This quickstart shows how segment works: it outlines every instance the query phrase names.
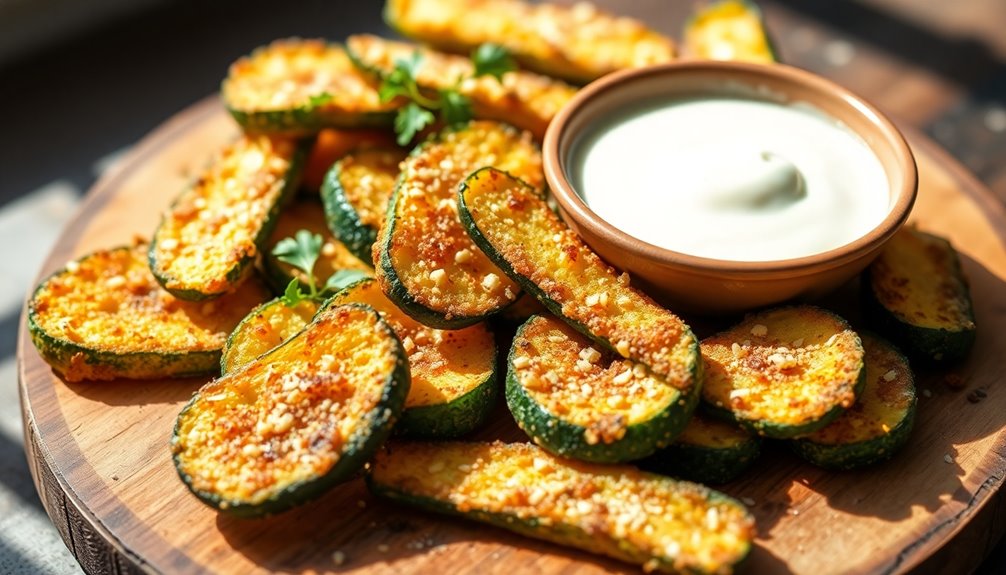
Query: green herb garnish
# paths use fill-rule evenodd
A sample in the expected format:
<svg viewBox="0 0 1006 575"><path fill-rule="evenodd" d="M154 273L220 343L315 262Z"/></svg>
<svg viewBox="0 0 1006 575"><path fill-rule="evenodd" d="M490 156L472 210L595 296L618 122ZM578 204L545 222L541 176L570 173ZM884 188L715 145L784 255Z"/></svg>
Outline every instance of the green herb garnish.
<svg viewBox="0 0 1006 575"><path fill-rule="evenodd" d="M307 230L299 230L294 237L285 238L277 243L272 253L280 260L304 272L308 289L307 293L303 292L300 280L295 278L290 281L280 299L287 307L293 307L305 300L312 300L321 304L330 293L337 291L369 275L363 271L347 269L338 271L332 275L320 289L314 273L314 268L322 248L324 238L319 234L313 234Z"/></svg>
<svg viewBox="0 0 1006 575"><path fill-rule="evenodd" d="M473 117L470 99L458 90L465 79L490 76L500 80L505 73L516 69L516 64L506 49L499 45L486 43L477 47L470 55L474 70L470 76L458 77L451 88L441 90L432 98L421 93L417 80L418 72L422 64L422 54L416 50L409 58L396 60L394 69L384 77L379 88L379 95L382 102L388 102L397 97L403 97L409 100L408 104L398 110L395 120L395 130L398 135L397 141L399 145L405 146L424 128L434 121L434 110L444 122L451 125L467 121Z"/></svg>
<svg viewBox="0 0 1006 575"><path fill-rule="evenodd" d="M309 96L308 101L308 108L314 108L322 106L330 102L334 99L334 96L330 93L326 91L319 94Z"/></svg>

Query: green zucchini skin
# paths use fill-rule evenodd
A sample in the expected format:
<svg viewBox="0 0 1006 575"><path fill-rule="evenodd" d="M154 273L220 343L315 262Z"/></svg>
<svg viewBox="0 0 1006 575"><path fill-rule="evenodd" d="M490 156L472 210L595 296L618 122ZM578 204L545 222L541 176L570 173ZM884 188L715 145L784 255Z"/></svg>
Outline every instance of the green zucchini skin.
<svg viewBox="0 0 1006 575"><path fill-rule="evenodd" d="M67 340L50 336L37 322L33 314L29 309L28 327L32 343L45 362L64 377L72 368L74 358L80 358L94 371L100 371L105 374L101 379L120 378L142 380L147 379L180 378L210 375L217 371L221 355L221 351L155 352L115 352L99 350L76 344Z"/></svg>
<svg viewBox="0 0 1006 575"><path fill-rule="evenodd" d="M328 227L335 238L339 240L355 255L363 261L372 262L372 249L378 235L378 227L364 223L357 209L350 200L342 179L345 159L336 162L326 174L320 191ZM358 155L373 153L393 153L398 150L376 148L371 150L360 150L354 153Z"/></svg>
<svg viewBox="0 0 1006 575"><path fill-rule="evenodd" d="M702 441L691 440L683 434L675 442L651 456L639 462L641 468L663 474L707 484L723 484L735 479L759 457L761 450L761 442L757 435L750 434L727 445L712 445ZM703 416L696 414L689 423L689 427L697 423ZM705 426L723 425L713 421L704 423Z"/></svg>
<svg viewBox="0 0 1006 575"><path fill-rule="evenodd" d="M832 470L851 470L881 462L890 458L907 443L914 425L917 402L913 374L908 361L897 348L874 334L864 333L862 337L867 353L867 386L855 407L832 424L833 428L827 428L789 442L791 449L800 456L816 466ZM867 429L876 429L880 415L868 410L887 409L897 415L897 421L888 431L861 437ZM884 378L889 369L895 373L890 381Z"/></svg>
<svg viewBox="0 0 1006 575"><path fill-rule="evenodd" d="M352 478L362 469L389 436L396 420L403 408L408 391L410 375L405 353L393 331L380 318L376 311L364 305L350 304L341 307L358 308L378 316L378 324L388 337L392 337L397 347L394 367L382 383L380 397L375 406L366 414L350 437L346 439L337 462L324 474L292 483L262 502L251 502L224 498L218 493L197 488L193 483L193 479L185 470L181 452L173 448L179 441L181 423L190 411L198 408L202 399L201 392L197 392L179 414L172 434L173 462L182 481L199 500L211 507L237 517L249 518L267 516L282 512L317 498L336 485ZM308 332L310 327L258 359L254 362L269 362L269 357Z"/></svg>
<svg viewBox="0 0 1006 575"><path fill-rule="evenodd" d="M886 436L877 440L841 446L832 446L821 444L805 439L795 439L790 444L790 448L798 455L812 464L825 469L840 471L847 471L880 463L893 457L908 441L914 426L915 412L914 407L906 418Z"/></svg>
<svg viewBox="0 0 1006 575"><path fill-rule="evenodd" d="M977 333L973 303L957 252L945 238L919 231L905 228L899 231L882 253L863 273L861 284L862 295L867 317L873 328L896 343L914 360L927 364L957 363L968 356L976 340ZM939 297L951 300L957 305L955 311L962 316L952 328L921 325L915 318L893 307L902 301L897 300L890 305L885 305L882 290L895 290L899 288L879 285L889 279L889 275L897 273L890 268L901 254L919 257L923 254L929 264L935 259L943 259L935 264L941 269L923 270L916 268L914 274L901 279L907 284L939 281L944 284ZM928 306L941 305L941 301L927 301ZM936 274L944 276L933 279ZM909 293L901 297L912 297Z"/></svg>
<svg viewBox="0 0 1006 575"><path fill-rule="evenodd" d="M677 393L663 410L650 419L626 425L624 436L612 442L597 441L591 444L586 438L589 429L551 412L531 395L520 382L514 362L518 352L518 341L525 338L526 329L542 316L534 316L519 327L508 355L508 367L505 393L507 404L518 425L536 444L557 455L595 463L618 463L641 459L670 444L682 432L698 404L700 386L691 386L686 394Z"/></svg>
<svg viewBox="0 0 1006 575"><path fill-rule="evenodd" d="M269 206L253 239L255 250L244 250L243 254L224 274L218 287L193 286L189 287L178 287L178 283L185 284L184 278L176 278L164 269L159 256L158 243L160 239L160 229L165 226L172 211L191 189L184 191L172 204L171 210L162 219L151 240L148 255L149 266L154 276L162 287L177 298L188 301L199 301L219 297L237 288L251 273L258 254L263 252L270 236L284 208L295 196L299 186L304 164L312 143L310 139L297 140L296 148L281 184L281 189L274 202Z"/></svg>
<svg viewBox="0 0 1006 575"><path fill-rule="evenodd" d="M477 387L448 403L409 407L404 410L394 430L396 436L418 439L450 439L462 437L484 426L489 422L499 394L498 390L497 373L495 368L488 377Z"/></svg>
<svg viewBox="0 0 1006 575"><path fill-rule="evenodd" d="M337 110L327 111L309 105L287 109L250 112L228 107L228 112L247 133L265 133L297 137L310 136L325 128L348 129L387 128L393 124L396 111L378 112L360 112L344 113Z"/></svg>

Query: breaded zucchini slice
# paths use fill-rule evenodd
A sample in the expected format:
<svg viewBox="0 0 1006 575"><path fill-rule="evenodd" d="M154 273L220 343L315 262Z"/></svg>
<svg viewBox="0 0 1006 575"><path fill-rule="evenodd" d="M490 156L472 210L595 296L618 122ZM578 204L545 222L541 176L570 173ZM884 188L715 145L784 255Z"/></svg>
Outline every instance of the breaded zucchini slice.
<svg viewBox="0 0 1006 575"><path fill-rule="evenodd" d="M642 468L663 474L703 483L721 484L730 481L751 465L760 454L761 439L734 424L713 419L696 413L689 421L684 430L671 445L639 463Z"/></svg>
<svg viewBox="0 0 1006 575"><path fill-rule="evenodd" d="M204 385L179 414L171 442L174 463L182 480L197 497L210 506L241 516L258 516L280 512L321 495L333 485L351 478L369 459L386 438L401 411L410 384L406 355L393 331L374 310L357 304L329 307L295 337L240 369Z"/></svg>
<svg viewBox="0 0 1006 575"><path fill-rule="evenodd" d="M865 353L866 375L865 389L855 404L831 424L813 433L792 441L791 445L795 452L812 463L825 468L848 470L887 460L907 442L912 430L917 400L913 374L906 358L893 346L877 336L865 333L861 335Z"/></svg>
<svg viewBox="0 0 1006 575"><path fill-rule="evenodd" d="M275 41L234 62L221 86L222 95L226 108L246 132L297 135L313 134L324 128L356 128L372 126L392 126L395 105L380 102L378 91L370 79L353 65L342 47L321 40L293 38Z"/></svg>
<svg viewBox="0 0 1006 575"><path fill-rule="evenodd" d="M363 280L344 289L330 300L331 304L354 303L365 304L377 310L401 340L409 361L412 384L401 416L394 431L403 436L425 438L456 438L475 430L488 421L497 399L497 349L493 334L484 323L457 330L444 331L422 325L405 314L384 295L378 283L373 280Z"/></svg>
<svg viewBox="0 0 1006 575"><path fill-rule="evenodd" d="M306 299L299 302L296 306L290 307L277 298L264 303L252 310L237 326L227 339L220 362L221 376L240 368L283 343L304 329L310 322L319 307L314 301Z"/></svg>
<svg viewBox="0 0 1006 575"><path fill-rule="evenodd" d="M275 291L282 293L291 280L296 277L307 291L307 277L304 272L285 262L279 260L272 252L279 242L286 238L294 237L298 231L305 230L324 238L320 254L314 268L314 274L319 290L331 276L343 270L351 270L363 272L369 276L374 274L369 258L362 259L353 254L344 244L333 237L326 224L323 209L317 199L294 202L279 215L277 223L266 244L262 260L262 265L265 276Z"/></svg>
<svg viewBox="0 0 1006 575"><path fill-rule="evenodd" d="M530 3L508 0L388 0L385 6L385 19L390 26L404 35L445 50L466 53L483 43L492 43L504 46L524 67L572 82L584 84L616 70L664 63L673 60L675 49L673 41L635 20L606 13L586 2L569 5Z"/></svg>
<svg viewBox="0 0 1006 575"><path fill-rule="evenodd" d="M704 340L701 345L707 372L701 398L711 414L737 422L754 433L775 438L791 438L821 429L854 404L865 383L864 352L861 340L844 319L826 310L804 305L778 308L749 315L738 325Z"/></svg>
<svg viewBox="0 0 1006 575"><path fill-rule="evenodd" d="M698 403L699 385L692 385L685 393L648 371L644 365L623 358L608 350L598 350L581 334L553 316L534 316L518 329L509 353L506 392L508 406L519 426L539 445L557 455L588 461L607 463L623 462L643 458L668 445L684 428Z"/></svg>
<svg viewBox="0 0 1006 575"><path fill-rule="evenodd" d="M473 171L489 164L512 173L540 190L544 184L541 153L528 134L493 121L473 121L460 127L446 129L417 148L403 164L401 176L392 197L375 251L377 275L386 294L409 315L426 325L444 329L454 329L477 323L512 303L521 290L483 254L465 231L458 216L457 186Z"/></svg>
<svg viewBox="0 0 1006 575"><path fill-rule="evenodd" d="M422 57L416 76L417 85L423 90L431 94L441 90L457 88L459 92L470 99L474 118L503 121L529 131L538 139L542 138L551 119L575 95L575 88L560 81L530 72L514 71L504 74L500 81L493 77L469 78L475 69L467 57L446 54L417 45L389 40L372 35L355 35L349 37L346 45L350 56L361 69L382 77L393 72L397 60L407 60L417 51ZM458 85L457 81L462 78L468 78Z"/></svg>
<svg viewBox="0 0 1006 575"><path fill-rule="evenodd" d="M299 182L302 161L306 152L306 142L264 136L243 136L224 150L190 188L186 189L163 215L150 246L149 264L154 276L163 287L180 299L197 300L221 296L236 289L252 270L252 266L270 233L283 206L296 190Z"/></svg>
<svg viewBox="0 0 1006 575"><path fill-rule="evenodd" d="M756 4L749 0L721 0L708 4L698 4L692 17L687 21L684 31L683 48L690 57L701 59L740 61L770 64L778 61L778 57L769 36L760 10Z"/></svg>
<svg viewBox="0 0 1006 575"><path fill-rule="evenodd" d="M365 261L372 261L372 248L385 215L388 203L400 172L400 165L407 153L398 148L364 148L351 152L333 164L325 177L321 191L327 225L334 237L344 243L354 255Z"/></svg>
<svg viewBox="0 0 1006 575"><path fill-rule="evenodd" d="M878 331L902 346L912 356L930 361L956 361L968 356L976 337L976 325L968 283L962 271L958 254L945 238L906 227L895 234L866 272L863 281L868 317Z"/></svg>
<svg viewBox="0 0 1006 575"><path fill-rule="evenodd" d="M509 276L535 297L551 312L600 345L622 357L646 366L652 375L661 378L688 399L702 383L702 364L698 342L689 327L679 318L630 285L628 274L619 274L599 258L549 207L540 194L514 176L493 168L484 168L469 176L459 190L460 217L475 244Z"/></svg>
<svg viewBox="0 0 1006 575"><path fill-rule="evenodd" d="M395 501L494 525L520 534L612 557L651 570L675 573L729 573L749 552L755 532L753 519L741 503L703 486L642 472L631 466L590 464L559 458L529 444L447 442L394 444L379 453L369 469L368 484L373 493Z"/></svg>
<svg viewBox="0 0 1006 575"><path fill-rule="evenodd" d="M147 246L141 245L98 251L70 263L39 284L28 303L28 327L33 342L43 359L68 381L181 377L214 373L218 368L222 349L227 336L249 310L266 299L269 292L257 281L248 281L235 292L212 302L185 302L162 290L150 272L146 257Z"/></svg>

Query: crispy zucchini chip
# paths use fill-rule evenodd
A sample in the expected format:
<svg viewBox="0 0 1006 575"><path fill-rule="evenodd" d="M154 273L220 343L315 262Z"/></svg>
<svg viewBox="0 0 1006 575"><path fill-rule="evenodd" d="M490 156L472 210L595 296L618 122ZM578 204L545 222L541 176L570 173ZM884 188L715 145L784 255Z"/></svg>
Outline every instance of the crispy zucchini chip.
<svg viewBox="0 0 1006 575"><path fill-rule="evenodd" d="M228 338L221 357L220 370L222 375L240 368L282 344L305 328L310 322L318 309L318 304L310 300L301 300L296 306L290 307L286 305L279 299L273 299L255 308L241 321Z"/></svg>
<svg viewBox="0 0 1006 575"><path fill-rule="evenodd" d="M306 143L264 136L243 136L226 148L193 185L181 194L163 216L150 246L149 259L152 272L163 287L180 299L196 300L220 296L236 289L252 270L252 265L269 235L283 206L297 188L302 161L306 152Z"/></svg>
<svg viewBox="0 0 1006 575"><path fill-rule="evenodd" d="M352 63L341 46L330 44L322 40L285 39L263 46L232 64L221 88L224 103L231 114L246 131L290 135L304 135L316 133L323 128L357 128L373 126L391 126L394 116L394 105L381 103L376 87Z"/></svg>
<svg viewBox="0 0 1006 575"><path fill-rule="evenodd" d="M204 385L178 416L171 444L175 466L182 480L199 499L210 506L242 517L277 513L314 498L358 472L386 438L403 405L409 386L409 373L405 353L390 327L370 307L348 305L329 307L295 337L245 367Z"/></svg>
<svg viewBox="0 0 1006 575"><path fill-rule="evenodd" d="M769 64L777 62L778 58L768 33L760 10L755 3L748 0L721 0L708 4L699 4L685 27L683 45L689 56L701 59L740 61Z"/></svg>
<svg viewBox="0 0 1006 575"><path fill-rule="evenodd" d="M973 346L976 335L975 318L967 281L962 271L958 254L947 239L906 227L899 230L868 269L863 282L868 316L879 331L901 345L914 357L934 362L961 360L967 356Z"/></svg>
<svg viewBox="0 0 1006 575"><path fill-rule="evenodd" d="M356 256L365 261L372 261L372 248L384 219L389 200L394 190L400 171L400 166L406 155L404 151L397 148L366 148L353 151L334 164L326 175L321 191L327 224L335 238L343 242Z"/></svg>
<svg viewBox="0 0 1006 575"><path fill-rule="evenodd" d="M750 315L737 325L702 341L702 352L706 365L706 378L702 394L702 400L711 413L737 422L757 434L777 438L789 438L813 432L825 426L854 404L865 383L864 352L860 338L843 319L828 311L810 306L794 306L773 309Z"/></svg>
<svg viewBox="0 0 1006 575"><path fill-rule="evenodd" d="M642 472L630 466L587 464L559 458L529 444L477 443L447 443L396 444L378 454L369 471L368 482L372 492L391 500L480 521L528 536L604 555L641 566L647 571L728 574L748 554L755 531L753 519L741 503L706 487Z"/></svg>
<svg viewBox="0 0 1006 575"><path fill-rule="evenodd" d="M622 357L644 365L655 375L688 396L701 384L702 365L695 336L682 320L630 285L628 273L619 274L591 250L578 235L565 225L536 191L512 175L493 168L484 168L468 177L458 193L461 219L476 245L510 277L536 298L551 312L600 345Z"/></svg>
<svg viewBox="0 0 1006 575"><path fill-rule="evenodd" d="M147 247L142 245L99 251L69 263L38 286L28 304L28 326L34 344L45 361L70 382L121 378L142 379L179 377L212 373L218 369L221 351L228 335L248 311L269 296L259 281L248 281L234 293L210 302L185 302L164 291L151 275L146 258Z"/></svg>
<svg viewBox="0 0 1006 575"><path fill-rule="evenodd" d="M712 419L700 414L694 414L684 430L671 445L639 463L642 468L660 473L693 481L716 484L726 483L735 478L755 461L760 454L760 439L735 424Z"/></svg>
<svg viewBox="0 0 1006 575"><path fill-rule="evenodd" d="M887 460L907 442L913 425L917 400L913 375L906 358L891 345L877 336L862 334L862 340L865 351L866 379L865 388L855 405L826 427L792 442L793 450L812 463L825 468L848 470Z"/></svg>
<svg viewBox="0 0 1006 575"><path fill-rule="evenodd" d="M608 350L595 348L587 338L553 316L535 316L522 325L515 336L508 360L506 395L508 405L518 424L537 444L558 455L589 461L612 463L640 459L669 444L684 428L698 402L698 386L692 386L687 394L654 375L642 364L625 359Z"/></svg>

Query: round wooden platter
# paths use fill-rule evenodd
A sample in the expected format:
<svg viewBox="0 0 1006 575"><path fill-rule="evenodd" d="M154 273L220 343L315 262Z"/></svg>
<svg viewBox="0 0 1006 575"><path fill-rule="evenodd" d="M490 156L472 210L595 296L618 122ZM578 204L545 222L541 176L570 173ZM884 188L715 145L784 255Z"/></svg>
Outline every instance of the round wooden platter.
<svg viewBox="0 0 1006 575"><path fill-rule="evenodd" d="M26 449L34 479L48 513L70 549L88 573L177 572L401 573L638 572L637 568L586 553L526 539L498 529L396 507L372 498L359 480L342 485L315 502L276 517L245 521L217 513L192 497L175 474L167 447L175 416L202 380L130 381L72 384L60 380L37 355L22 324L18 352ZM980 332L971 360L948 373L919 373L921 393L915 432L907 448L890 462L862 472L828 473L804 464L783 449L772 445L746 476L721 489L747 502L758 520L758 542L743 570L749 573L888 573L920 568L926 571L966 572L978 564L1006 527L999 489L1006 473L1006 393L996 385L1006 374L1006 343L998 335L1006 331L1006 213L994 197L951 159L921 136L911 136L920 169L920 192L913 219L923 228L952 238L970 278ZM214 98L190 108L155 131L115 170L95 186L41 270L40 277L90 250L124 244L152 233L160 213L191 176L237 130ZM857 321L855 286L850 286L827 302ZM498 423L481 436L523 439L501 406ZM962 377L966 389L954 390L945 383L948 375ZM967 395L980 387L988 397L974 404Z"/></svg>

